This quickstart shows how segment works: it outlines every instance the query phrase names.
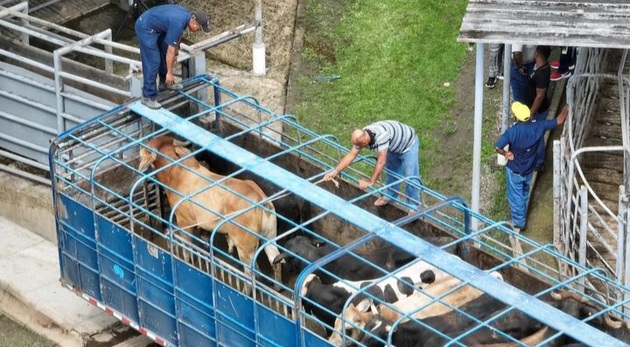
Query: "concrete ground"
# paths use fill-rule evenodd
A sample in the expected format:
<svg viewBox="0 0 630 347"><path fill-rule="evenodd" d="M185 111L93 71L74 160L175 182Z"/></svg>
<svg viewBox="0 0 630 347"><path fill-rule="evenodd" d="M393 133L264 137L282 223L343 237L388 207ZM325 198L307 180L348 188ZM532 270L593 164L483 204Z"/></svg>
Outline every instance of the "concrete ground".
<svg viewBox="0 0 630 347"><path fill-rule="evenodd" d="M58 252L55 244L3 217L0 217L0 296L0 310L13 320L22 324L31 330L46 337L55 343L65 347L84 346L90 337L105 330L117 321L113 318L61 286L59 280L59 271Z"/></svg>
<svg viewBox="0 0 630 347"><path fill-rule="evenodd" d="M0 283L0 346L40 346L45 347L57 345L65 347L84 346L93 347L124 346L131 342L136 346L146 346L152 342L144 336L136 337L137 333L114 318L89 303L62 286L59 281L60 277L57 244L47 238L54 238L54 225L48 225L34 232L17 223L29 225L41 223L41 220L51 220L52 210L41 206L51 206L49 188L41 185L32 186L31 182L2 172L0 174L3 190L0 196L0 206L13 205L14 209L8 208L0 209L1 214L12 214L12 220L0 215ZM20 213L14 213L16 206L20 207ZM20 205L18 201L30 201Z"/></svg>

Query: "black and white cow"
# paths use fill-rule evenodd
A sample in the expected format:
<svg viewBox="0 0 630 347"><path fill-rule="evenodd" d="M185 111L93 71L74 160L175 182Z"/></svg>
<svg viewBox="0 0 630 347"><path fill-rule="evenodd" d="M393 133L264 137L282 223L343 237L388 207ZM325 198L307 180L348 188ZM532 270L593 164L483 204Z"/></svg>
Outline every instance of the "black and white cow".
<svg viewBox="0 0 630 347"><path fill-rule="evenodd" d="M504 311L505 305L495 299L484 294L479 298L447 314L421 319L422 324L412 321L408 321L400 324L392 332L392 325L381 316L376 315L370 323L365 326L365 334L361 343L369 347L384 346L390 333L392 344L398 347L433 347L442 346L457 338L458 342L466 345L485 346L514 346L519 345L512 340L519 340L523 343L535 345L557 334L557 332L518 310L512 310ZM553 296L557 300L548 302L548 304L580 320L591 317L602 309L574 295ZM590 324L623 341L628 342L625 338L630 339L630 329L616 325L605 315L589 320ZM546 342L544 346L561 346L572 345L570 339L564 334L550 341ZM492 328L482 327L473 331L472 327L478 327L479 323L470 319L467 315L474 316L477 320L486 321L492 317L499 316L490 322ZM447 337L437 333L426 326L433 327ZM508 338L496 331L500 331L512 338ZM461 313L466 312L467 316Z"/></svg>
<svg viewBox="0 0 630 347"><path fill-rule="evenodd" d="M290 271L297 275L300 271L308 264L292 255L295 254L300 257L311 263L337 250L332 244L313 239L299 235L287 241L284 247L290 252L283 252L274 259L274 264L284 261L285 263L283 267L286 271ZM344 254L338 258L324 265L323 268L328 272L332 273L339 278L353 281L357 281L378 278L383 276L384 272L375 266L370 264L365 260L351 254ZM323 271L317 271L316 273L320 278L323 283L332 284L338 279ZM387 259L373 263L387 271L395 270ZM406 262L413 259L409 258Z"/></svg>

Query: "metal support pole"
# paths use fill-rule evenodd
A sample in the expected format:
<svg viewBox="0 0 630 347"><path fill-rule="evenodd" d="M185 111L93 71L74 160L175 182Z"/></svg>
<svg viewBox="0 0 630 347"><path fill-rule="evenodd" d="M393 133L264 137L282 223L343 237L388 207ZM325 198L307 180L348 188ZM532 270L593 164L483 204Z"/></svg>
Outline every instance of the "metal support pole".
<svg viewBox="0 0 630 347"><path fill-rule="evenodd" d="M630 224L630 212L628 208L628 204L629 198L625 192L626 188L624 186L620 186L620 193L623 193L622 203L620 206L618 224L619 222L620 232L623 228L626 241L630 232L629 228ZM630 242L625 242L625 277L623 282L626 286L630 285L630 258L628 255L630 252ZM630 309L627 304L624 308L624 312L630 311ZM624 299L624 300L628 300L628 293Z"/></svg>
<svg viewBox="0 0 630 347"><path fill-rule="evenodd" d="M504 133L507 129L509 125L510 107L510 89L511 67L512 60L511 51L511 44L504 44L503 73L504 79L503 83L502 112L501 133Z"/></svg>
<svg viewBox="0 0 630 347"><path fill-rule="evenodd" d="M142 95L142 80L138 77L142 74L140 73L134 73L130 74L131 78L129 80L129 85L130 97L134 98L137 97L141 97Z"/></svg>
<svg viewBox="0 0 630 347"><path fill-rule="evenodd" d="M580 214L580 225L579 234L580 236L578 254L578 261L580 265L586 266L586 254L587 238L588 208L588 194L587 189L583 186L581 186L579 194ZM583 278L579 280L583 283Z"/></svg>
<svg viewBox="0 0 630 347"><path fill-rule="evenodd" d="M107 29L99 33L76 42L70 45L56 49L53 54L54 79L56 102L57 128L58 133L60 134L66 130L66 124L64 115L65 111L64 102L62 92L63 88L62 73L62 56L74 50L78 47L86 46L92 44L95 38L101 38L111 37L111 29Z"/></svg>
<svg viewBox="0 0 630 347"><path fill-rule="evenodd" d="M256 0L255 18L257 25L255 32L255 41L253 45L253 74L260 76L264 76L266 73L266 60L265 45L263 41L262 34L262 0Z"/></svg>
<svg viewBox="0 0 630 347"><path fill-rule="evenodd" d="M511 58L510 54L511 48L511 44L505 44L504 49L504 56L503 58L504 70L503 74L504 78L502 94L501 112L502 116L501 129L501 135L507 130L509 121L510 109L510 65L508 61L511 63ZM502 155L497 153L497 164L503 166L507 165L507 159ZM507 151L507 146L503 149Z"/></svg>
<svg viewBox="0 0 630 347"><path fill-rule="evenodd" d="M630 243L627 242L628 236L628 219L630 215L628 212L628 197L625 192L625 186L621 185L619 188L619 194L618 227L618 254L624 253L621 257L618 255L617 266L617 279L620 283L624 283L626 285L630 285L630 257L628 257L630 250Z"/></svg>
<svg viewBox="0 0 630 347"><path fill-rule="evenodd" d="M105 58L105 71L109 74L113 74L113 61L109 58ZM104 50L108 55L112 55L113 51L112 46L108 45L104 45ZM104 38L109 41L112 41L113 37L112 39L111 30L109 34Z"/></svg>
<svg viewBox="0 0 630 347"><path fill-rule="evenodd" d="M30 44L30 37L27 33L23 32L21 36L22 36L22 45L27 48ZM27 15L29 14L28 2L24 2L18 5L20 11ZM23 27L27 27L29 24L29 19L25 18L21 18L21 22Z"/></svg>
<svg viewBox="0 0 630 347"><path fill-rule="evenodd" d="M193 76L186 76L189 77L206 74L206 60L205 51L195 51L193 54L191 51L191 57L189 60L189 72ZM195 97L202 101L207 102L208 96L208 88L203 88L195 92ZM198 109L193 110L196 114L202 110L198 107L201 106L197 104L194 106Z"/></svg>
<svg viewBox="0 0 630 347"><path fill-rule="evenodd" d="M561 173L562 159L561 145L559 140L555 140L553 143L553 206L554 210L553 227L553 244L561 254L566 255L566 253L562 241L561 226L562 218L561 213L562 209L561 200L561 190L562 185L561 181L562 177Z"/></svg>
<svg viewBox="0 0 630 347"><path fill-rule="evenodd" d="M484 71L484 44L480 42L477 43L476 58L475 93L474 119L473 160L472 186L471 197L471 208L475 213L479 213L480 197L480 177L481 155L482 128L483 124L483 111ZM470 228L474 233L478 228L478 220L474 217Z"/></svg>
<svg viewBox="0 0 630 347"><path fill-rule="evenodd" d="M619 186L619 201L618 199L619 206L617 220L618 224L617 245L617 258L615 271L617 282L623 283L627 280L627 276L624 276L624 270L626 241L625 238L626 238L625 229L623 224L624 208L624 199L625 195L623 189L625 189L623 185Z"/></svg>

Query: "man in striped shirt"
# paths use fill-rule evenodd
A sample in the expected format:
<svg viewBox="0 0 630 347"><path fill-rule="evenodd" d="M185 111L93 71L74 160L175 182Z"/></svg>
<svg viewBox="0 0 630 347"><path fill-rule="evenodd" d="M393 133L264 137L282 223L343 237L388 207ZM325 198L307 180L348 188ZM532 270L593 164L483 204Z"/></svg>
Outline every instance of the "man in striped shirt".
<svg viewBox="0 0 630 347"><path fill-rule="evenodd" d="M324 180L329 180L334 178L344 169L351 164L364 147L377 151L377 160L374 171L369 180L360 179L359 186L362 190L376 183L384 167L402 177L416 177L417 179L408 179L405 190L408 205L412 208L411 212L418 209L419 201L419 190L417 186L419 177L419 141L414 129L409 126L393 120L386 120L373 123L361 129L353 130L351 139L353 146L350 152L342 158L336 167L324 176ZM387 173L386 178L386 184L388 188L384 192L384 196L377 199L373 205L382 206L397 196L397 192L400 186L400 178Z"/></svg>

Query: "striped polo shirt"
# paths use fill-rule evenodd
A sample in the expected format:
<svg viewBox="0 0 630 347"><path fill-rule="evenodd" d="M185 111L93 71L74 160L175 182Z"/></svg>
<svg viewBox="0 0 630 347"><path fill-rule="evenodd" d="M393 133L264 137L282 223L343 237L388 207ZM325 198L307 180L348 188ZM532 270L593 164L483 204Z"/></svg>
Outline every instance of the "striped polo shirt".
<svg viewBox="0 0 630 347"><path fill-rule="evenodd" d="M378 152L387 151L394 153L403 153L409 150L416 138L415 130L409 126L393 120L386 120L373 123L363 128L363 130L370 132L374 135L373 140L367 147Z"/></svg>

